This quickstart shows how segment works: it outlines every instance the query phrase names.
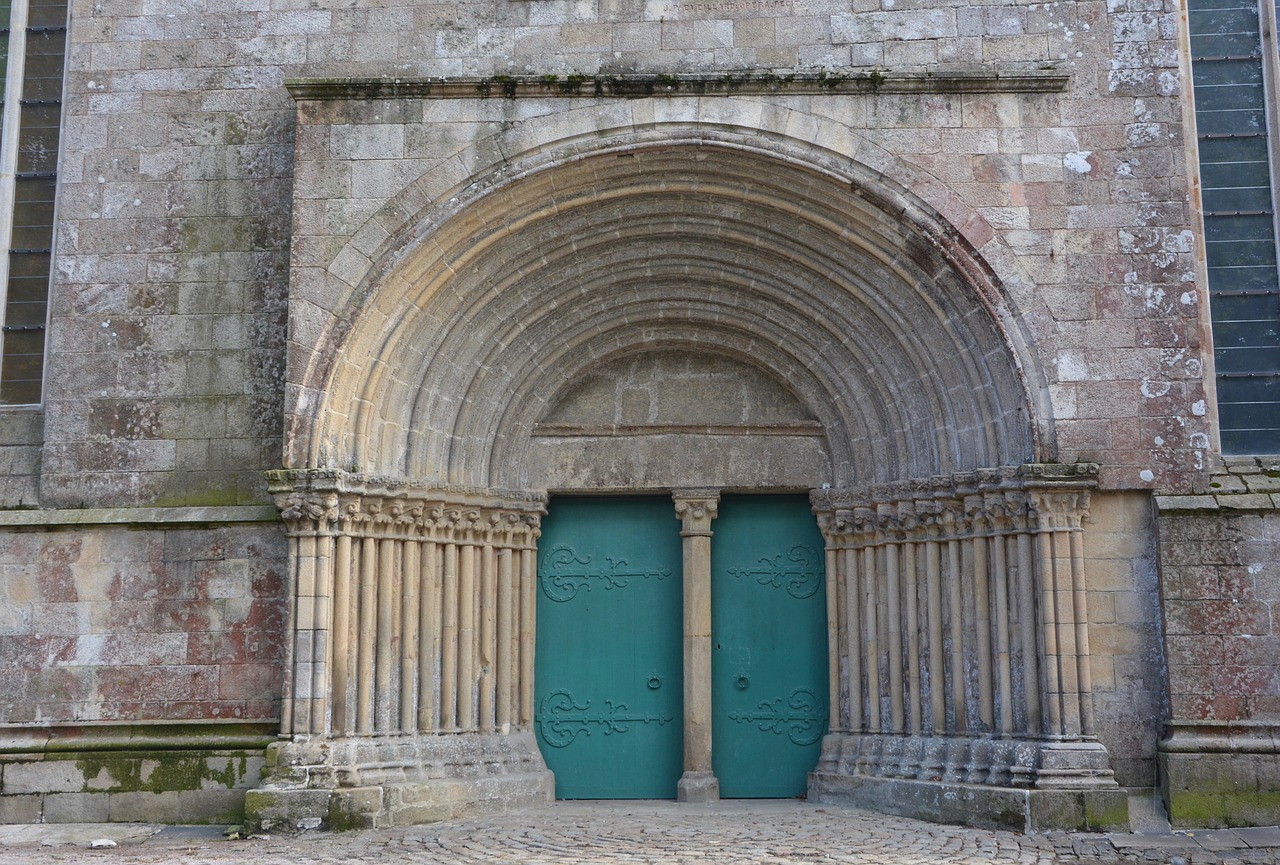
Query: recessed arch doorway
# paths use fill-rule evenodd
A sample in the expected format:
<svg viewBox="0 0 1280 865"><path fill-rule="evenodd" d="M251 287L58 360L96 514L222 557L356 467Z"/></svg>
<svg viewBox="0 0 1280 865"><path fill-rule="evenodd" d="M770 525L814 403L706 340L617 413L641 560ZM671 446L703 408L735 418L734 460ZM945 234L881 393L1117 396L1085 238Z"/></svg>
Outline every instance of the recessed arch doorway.
<svg viewBox="0 0 1280 865"><path fill-rule="evenodd" d="M290 525L297 582L325 600L296 605L293 683L285 724L300 760L310 736L328 737L318 776L336 778L337 788L402 784L431 788L439 765L472 795L497 783L512 800L549 793L549 780L534 738L537 572L541 515L551 494L672 496L681 541L683 740L680 798L714 799L711 609L713 523L722 494L809 491L824 543L827 737L809 791L859 801L896 793L899 780L980 784L987 796L1021 796L1029 784L1113 788L1105 750L1090 737L1087 618L1074 599L1083 593L1080 529L1094 470L1050 465L1046 387L1019 310L986 262L940 214L884 175L814 144L717 125L674 125L540 150L476 176L441 203L424 208L323 329L299 376L289 460L275 487Z"/></svg>

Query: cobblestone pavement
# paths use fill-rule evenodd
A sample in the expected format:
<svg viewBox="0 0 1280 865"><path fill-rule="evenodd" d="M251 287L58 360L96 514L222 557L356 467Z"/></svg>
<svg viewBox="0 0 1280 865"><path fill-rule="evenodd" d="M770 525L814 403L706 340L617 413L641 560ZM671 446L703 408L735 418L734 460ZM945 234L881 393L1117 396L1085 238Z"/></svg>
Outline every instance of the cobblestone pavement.
<svg viewBox="0 0 1280 865"><path fill-rule="evenodd" d="M400 829L227 840L215 828L137 826L11 827L0 841L1 863L121 863L125 865L184 863L411 863L510 863L584 865L678 865L710 863L784 865L795 863L854 863L858 865L923 865L929 863L1036 865L1106 862L1163 863L1170 865L1275 865L1280 843L1278 830L1112 836L1062 833L1032 836L943 826L844 808L793 801L729 802L701 806L666 802L564 803L533 811ZM89 849L96 832L119 841L110 849Z"/></svg>

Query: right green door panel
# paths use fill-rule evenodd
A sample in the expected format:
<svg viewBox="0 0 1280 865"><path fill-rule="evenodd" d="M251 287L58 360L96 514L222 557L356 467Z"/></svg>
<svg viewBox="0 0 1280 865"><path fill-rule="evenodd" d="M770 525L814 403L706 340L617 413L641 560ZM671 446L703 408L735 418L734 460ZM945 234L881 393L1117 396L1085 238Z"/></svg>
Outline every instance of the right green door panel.
<svg viewBox="0 0 1280 865"><path fill-rule="evenodd" d="M723 798L781 798L802 795L806 790L808 773L816 765L828 719L824 543L805 496L724 496L721 501L712 539L712 666L713 764Z"/></svg>
<svg viewBox="0 0 1280 865"><path fill-rule="evenodd" d="M543 757L555 776L557 798L675 798L683 756L682 567L681 539L671 499L657 498L558 498L552 499L539 542L535 671L535 729Z"/></svg>

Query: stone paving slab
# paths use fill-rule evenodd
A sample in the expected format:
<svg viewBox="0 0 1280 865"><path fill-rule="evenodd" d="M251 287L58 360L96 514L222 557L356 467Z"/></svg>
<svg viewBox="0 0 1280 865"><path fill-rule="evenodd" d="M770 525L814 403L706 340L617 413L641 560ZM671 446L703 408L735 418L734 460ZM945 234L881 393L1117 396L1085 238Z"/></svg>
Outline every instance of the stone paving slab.
<svg viewBox="0 0 1280 865"><path fill-rule="evenodd" d="M1241 837L1236 848L1210 849L1200 839L1224 846L1231 832L1133 835L1119 848L1104 834L1060 833L1039 836L938 825L851 809L789 800L690 805L671 802L565 802L532 811L397 829L224 840L219 827L169 827L110 824L0 826L0 865L101 862L129 865L219 865L226 863L282 863L286 865L329 865L352 862L502 865L749 865L807 865L811 863L851 863L855 865L1043 865L1108 862L1163 865L1276 865L1280 847L1262 847L1278 830L1234 830L1235 835L1253 831L1257 846L1251 848ZM117 839L116 848L89 850L93 838Z"/></svg>
<svg viewBox="0 0 1280 865"><path fill-rule="evenodd" d="M1251 847L1255 848L1268 847L1280 847L1280 827L1254 827L1252 828L1242 828L1234 830L1235 834Z"/></svg>

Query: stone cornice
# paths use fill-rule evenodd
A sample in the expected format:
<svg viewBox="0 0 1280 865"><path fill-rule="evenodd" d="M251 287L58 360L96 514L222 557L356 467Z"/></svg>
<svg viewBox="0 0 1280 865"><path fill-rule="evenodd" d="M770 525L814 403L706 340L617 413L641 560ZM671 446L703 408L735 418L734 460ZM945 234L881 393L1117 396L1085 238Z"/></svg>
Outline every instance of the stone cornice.
<svg viewBox="0 0 1280 865"><path fill-rule="evenodd" d="M285 469L266 472L269 492L276 496L288 493L337 493L388 498L417 499L447 502L458 505L519 507L524 506L539 512L546 507L547 494L542 491L489 489L457 485L443 485L386 476L375 476L335 469Z"/></svg>
<svg viewBox="0 0 1280 865"><path fill-rule="evenodd" d="M785 74L763 73L580 75L458 77L431 79L393 78L288 78L284 84L295 100L440 99L479 98L580 98L584 97L645 98L657 96L762 95L1038 93L1064 92L1071 77L1054 69L1002 72L952 71L937 70L918 73L893 73L880 70Z"/></svg>

